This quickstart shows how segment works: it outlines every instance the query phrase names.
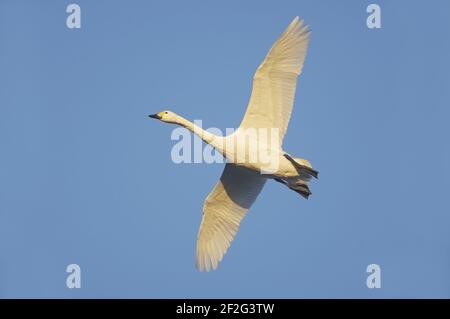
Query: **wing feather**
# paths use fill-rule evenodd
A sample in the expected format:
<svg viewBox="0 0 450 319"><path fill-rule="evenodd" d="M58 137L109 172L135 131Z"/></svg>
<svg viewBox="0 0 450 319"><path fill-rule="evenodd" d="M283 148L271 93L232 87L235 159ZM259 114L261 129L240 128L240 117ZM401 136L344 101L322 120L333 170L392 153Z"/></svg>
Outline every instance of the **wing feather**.
<svg viewBox="0 0 450 319"><path fill-rule="evenodd" d="M266 180L264 176L258 173L227 163L219 181L206 199L203 208L203 215L198 234L197 243L197 269L204 270L216 269L230 245L239 228L240 223L262 189Z"/></svg>
<svg viewBox="0 0 450 319"><path fill-rule="evenodd" d="M279 141L280 147L287 129L292 110L296 87L297 77L301 73L309 42L310 32L308 26L296 17L274 44L270 50L262 63L258 68L253 78L253 85L252 92L246 112L242 121L240 127L245 128L279 128Z"/></svg>

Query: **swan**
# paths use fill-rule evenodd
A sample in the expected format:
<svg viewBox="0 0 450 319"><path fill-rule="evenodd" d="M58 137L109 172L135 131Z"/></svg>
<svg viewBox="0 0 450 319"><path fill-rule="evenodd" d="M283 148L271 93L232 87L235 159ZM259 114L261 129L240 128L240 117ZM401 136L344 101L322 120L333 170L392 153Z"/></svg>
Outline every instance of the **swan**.
<svg viewBox="0 0 450 319"><path fill-rule="evenodd" d="M273 45L254 75L251 97L244 117L238 129L226 136L214 135L173 112L166 110L148 116L161 121L185 127L221 153L227 161L220 179L204 202L202 219L197 237L196 256L196 265L199 271L216 269L237 233L240 223L259 194L267 180L271 179L283 184L307 199L311 194L308 184L312 177L317 178L318 173L307 160L294 157L282 150L282 143L292 111L297 79L302 69L309 41L310 30L297 15ZM252 130L256 131L269 130L277 132L263 139L264 134L248 134ZM257 153L269 153L265 161L260 160ZM247 141L243 147L237 147L240 141Z"/></svg>

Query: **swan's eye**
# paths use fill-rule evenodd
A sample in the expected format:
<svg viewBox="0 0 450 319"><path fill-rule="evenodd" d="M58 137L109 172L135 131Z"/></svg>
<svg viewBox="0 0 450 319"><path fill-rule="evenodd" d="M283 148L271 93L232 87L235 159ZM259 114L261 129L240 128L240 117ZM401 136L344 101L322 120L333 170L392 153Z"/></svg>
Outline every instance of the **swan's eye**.
<svg viewBox="0 0 450 319"><path fill-rule="evenodd" d="M166 111L163 113L168 114L168 112Z"/></svg>

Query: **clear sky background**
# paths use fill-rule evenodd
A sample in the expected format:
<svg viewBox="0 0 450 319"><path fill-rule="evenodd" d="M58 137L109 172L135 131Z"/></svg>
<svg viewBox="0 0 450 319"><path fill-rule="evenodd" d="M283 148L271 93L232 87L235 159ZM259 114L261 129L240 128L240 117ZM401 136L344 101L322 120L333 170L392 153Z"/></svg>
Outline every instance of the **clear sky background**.
<svg viewBox="0 0 450 319"><path fill-rule="evenodd" d="M445 1L152 1L73 1L81 5L81 30L66 28L66 1L1 1L0 13L0 297L322 297L450 297L450 140L450 1ZM312 27L312 39L302 74L299 79L296 102L284 146L289 153L309 159L320 172L320 179L311 186L313 196L307 201L278 183L268 182L243 223L236 238L217 271L203 274L195 269L195 244L203 202L222 172L223 164L174 164L169 154L174 143L169 137L174 127L148 119L147 115L168 108L192 120L202 119L204 127L237 127L243 115L250 95L252 75L277 37L297 14ZM378 30L366 28L366 6L374 2L382 8L382 28ZM82 289L66 288L67 264L80 264L82 272ZM366 288L367 264L381 265L381 289Z"/></svg>

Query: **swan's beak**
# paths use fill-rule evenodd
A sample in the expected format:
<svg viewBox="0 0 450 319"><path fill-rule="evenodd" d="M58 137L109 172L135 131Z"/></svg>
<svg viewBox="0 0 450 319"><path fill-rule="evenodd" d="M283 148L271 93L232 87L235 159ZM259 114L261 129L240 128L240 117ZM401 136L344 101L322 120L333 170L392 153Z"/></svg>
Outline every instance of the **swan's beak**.
<svg viewBox="0 0 450 319"><path fill-rule="evenodd" d="M149 118L160 119L162 118L157 114L152 114L147 116L151 117Z"/></svg>

